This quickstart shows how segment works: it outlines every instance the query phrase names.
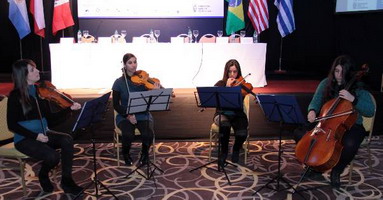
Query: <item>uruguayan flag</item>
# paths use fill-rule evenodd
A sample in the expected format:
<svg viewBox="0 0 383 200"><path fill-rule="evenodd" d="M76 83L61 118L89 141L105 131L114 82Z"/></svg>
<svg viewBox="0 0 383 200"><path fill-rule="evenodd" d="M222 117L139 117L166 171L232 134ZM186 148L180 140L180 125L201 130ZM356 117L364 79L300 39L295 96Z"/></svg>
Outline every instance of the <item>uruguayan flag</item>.
<svg viewBox="0 0 383 200"><path fill-rule="evenodd" d="M282 37L284 37L289 34L292 33L295 29L295 24L293 10L292 4L293 6L293 0L275 0L274 5L278 8L279 12L277 16L277 22L279 31Z"/></svg>

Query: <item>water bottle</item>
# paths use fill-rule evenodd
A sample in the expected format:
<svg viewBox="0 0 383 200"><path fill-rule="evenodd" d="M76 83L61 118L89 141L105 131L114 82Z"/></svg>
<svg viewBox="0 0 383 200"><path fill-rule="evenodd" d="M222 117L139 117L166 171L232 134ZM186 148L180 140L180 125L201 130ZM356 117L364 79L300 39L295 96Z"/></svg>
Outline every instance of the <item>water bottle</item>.
<svg viewBox="0 0 383 200"><path fill-rule="evenodd" d="M77 43L81 43L82 34L81 30L78 30L77 35Z"/></svg>
<svg viewBox="0 0 383 200"><path fill-rule="evenodd" d="M234 32L231 32L230 39L229 37L230 43L235 43L235 36Z"/></svg>
<svg viewBox="0 0 383 200"><path fill-rule="evenodd" d="M258 43L258 35L256 31L254 31L253 38L253 43Z"/></svg>
<svg viewBox="0 0 383 200"><path fill-rule="evenodd" d="M189 43L192 43L192 39L193 37L192 32L190 27L188 27L188 34L187 34L189 39Z"/></svg>
<svg viewBox="0 0 383 200"><path fill-rule="evenodd" d="M150 39L150 43L154 43L155 39L153 29L150 29L150 35L149 33Z"/></svg>

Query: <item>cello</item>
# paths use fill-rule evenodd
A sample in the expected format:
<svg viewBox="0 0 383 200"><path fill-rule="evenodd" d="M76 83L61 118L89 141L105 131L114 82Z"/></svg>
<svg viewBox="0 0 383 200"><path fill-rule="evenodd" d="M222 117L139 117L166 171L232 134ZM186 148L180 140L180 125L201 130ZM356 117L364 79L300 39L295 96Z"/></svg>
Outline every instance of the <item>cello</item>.
<svg viewBox="0 0 383 200"><path fill-rule="evenodd" d="M357 112L350 101L337 97L328 101L323 105L319 115L314 122L318 122L314 129L307 132L297 144L295 151L296 156L299 161L309 167L319 172L323 172L334 167L338 162L343 149L342 140L344 133L351 128L357 119ZM368 68L366 64L362 66L362 70L356 73L343 89L349 90L353 83L368 72Z"/></svg>

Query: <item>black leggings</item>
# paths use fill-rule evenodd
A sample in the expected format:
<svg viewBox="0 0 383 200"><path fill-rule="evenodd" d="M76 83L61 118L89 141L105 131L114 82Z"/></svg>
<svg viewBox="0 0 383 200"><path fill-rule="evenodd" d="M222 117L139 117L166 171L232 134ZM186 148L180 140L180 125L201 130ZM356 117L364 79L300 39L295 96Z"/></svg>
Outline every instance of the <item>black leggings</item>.
<svg viewBox="0 0 383 200"><path fill-rule="evenodd" d="M221 119L220 128L219 127L220 132L221 148L221 153L223 154L227 154L228 152L228 147L230 136L230 130L232 126L234 131L235 137L235 142L233 146L233 151L239 151L245 141L247 137L248 131L247 132L248 123L247 116L243 113L239 113L241 114L233 115L225 115L228 121Z"/></svg>
<svg viewBox="0 0 383 200"><path fill-rule="evenodd" d="M349 131L346 131L343 136L342 145L343 143L343 149L341 154L340 159L336 166L333 167L333 170L335 170L341 173L354 158L357 153L361 143L362 143L365 136L366 136L366 132L363 126L362 125L354 124ZM295 131L294 132L294 138L297 143L303 136L306 132L314 128L316 124L308 124L302 128Z"/></svg>
<svg viewBox="0 0 383 200"><path fill-rule="evenodd" d="M40 142L34 139L26 138L16 143L15 144L16 149L26 155L32 158L43 161L41 167L40 172L44 173L48 173L52 169L59 163L60 159L60 153L55 150L57 149L61 149L62 175L63 179L72 177L73 154L74 152L73 144L73 140L71 136L65 133L58 132L49 130L47 134L49 141L45 143Z"/></svg>
<svg viewBox="0 0 383 200"><path fill-rule="evenodd" d="M118 126L122 133L122 151L123 155L128 155L130 150L131 144L133 142L135 134L135 128L136 128L140 131L141 135L142 143L142 152L146 154L148 150L151 144L152 144L154 132L153 129L153 125L152 121L144 120L146 121L137 121L137 124L131 124L129 120L125 119L118 124Z"/></svg>

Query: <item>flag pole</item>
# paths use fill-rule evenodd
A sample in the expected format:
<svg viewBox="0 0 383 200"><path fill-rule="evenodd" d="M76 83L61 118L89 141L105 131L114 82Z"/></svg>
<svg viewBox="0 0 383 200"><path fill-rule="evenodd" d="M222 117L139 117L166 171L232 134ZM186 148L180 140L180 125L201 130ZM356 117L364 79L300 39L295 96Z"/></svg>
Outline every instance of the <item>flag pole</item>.
<svg viewBox="0 0 383 200"><path fill-rule="evenodd" d="M40 37L40 53L41 65L42 69L41 67L43 73L44 71L44 63L43 60L44 62L43 55L43 48L42 44L43 46L42 41L42 37Z"/></svg>
<svg viewBox="0 0 383 200"><path fill-rule="evenodd" d="M23 59L22 48L22 46L21 39L19 39L20 53L20 59Z"/></svg>
<svg viewBox="0 0 383 200"><path fill-rule="evenodd" d="M278 70L273 71L276 73L284 73L288 72L286 70L282 70L282 58L283 42L283 36L281 39L280 50L279 61L279 65Z"/></svg>

